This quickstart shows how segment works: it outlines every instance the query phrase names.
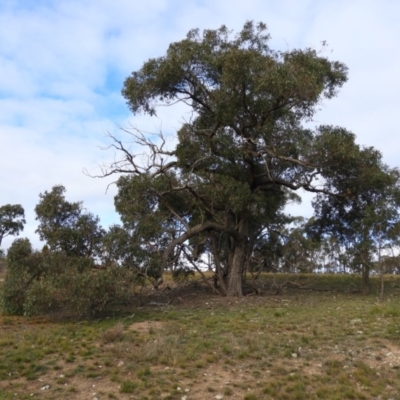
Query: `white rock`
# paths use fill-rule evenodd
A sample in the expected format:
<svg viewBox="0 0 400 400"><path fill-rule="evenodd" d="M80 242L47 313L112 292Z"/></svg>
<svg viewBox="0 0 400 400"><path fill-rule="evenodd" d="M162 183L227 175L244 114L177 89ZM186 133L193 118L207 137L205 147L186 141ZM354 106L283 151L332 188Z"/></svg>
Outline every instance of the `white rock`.
<svg viewBox="0 0 400 400"><path fill-rule="evenodd" d="M221 400L225 397L223 395L219 394L215 396L215 399L217 400Z"/></svg>
<svg viewBox="0 0 400 400"><path fill-rule="evenodd" d="M42 387L41 386L41 390L46 390L50 389L50 385L46 385Z"/></svg>

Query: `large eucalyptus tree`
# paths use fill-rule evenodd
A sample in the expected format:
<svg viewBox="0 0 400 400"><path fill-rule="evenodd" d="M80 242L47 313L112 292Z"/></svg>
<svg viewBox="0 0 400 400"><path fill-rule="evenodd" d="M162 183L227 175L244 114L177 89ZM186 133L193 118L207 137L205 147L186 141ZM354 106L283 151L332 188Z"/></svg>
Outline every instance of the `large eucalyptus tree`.
<svg viewBox="0 0 400 400"><path fill-rule="evenodd" d="M122 155L104 170L104 175L123 174L117 184L116 206L126 228L137 233L138 245L156 249L156 254L162 254L162 267L166 267L185 253L192 264L204 248L212 252L221 291L229 296L243 296L242 277L257 242L265 233L267 228L281 219L284 206L297 190L347 197L346 188L337 189L335 185L335 168L341 168L348 155L346 145L354 143L354 135L341 128L323 126L311 129L304 125L311 120L322 100L333 98L347 78L347 68L343 63L328 60L313 49L278 51L271 49L265 24L248 22L235 37L225 26L215 30L191 30L184 40L171 44L164 56L149 60L126 79L122 92L132 112L156 115L158 108L185 102L192 110L192 117L177 131L177 146L171 149L162 135L157 140L139 131L130 130L133 141L143 146L147 158L133 154L125 144L113 136L113 145ZM190 244L191 254L186 250Z"/></svg>

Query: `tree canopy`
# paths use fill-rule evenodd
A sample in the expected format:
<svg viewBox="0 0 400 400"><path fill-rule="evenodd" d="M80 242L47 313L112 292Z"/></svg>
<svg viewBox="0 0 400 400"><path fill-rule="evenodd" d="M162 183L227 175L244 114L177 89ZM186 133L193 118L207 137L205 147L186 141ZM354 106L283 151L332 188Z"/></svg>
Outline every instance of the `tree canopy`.
<svg viewBox="0 0 400 400"><path fill-rule="evenodd" d="M51 251L62 251L67 255L90 258L98 255L101 245L101 240L105 232L99 224L99 218L91 213L83 211L82 202L70 202L66 200L64 195L65 187L61 185L55 185L50 192L39 194L40 200L35 209L39 223L37 231L41 240L45 240Z"/></svg>
<svg viewBox="0 0 400 400"><path fill-rule="evenodd" d="M132 112L156 115L158 108L183 103L191 107L192 115L177 132L177 145L171 149L161 133L157 139L136 130L129 131L134 142L144 147L147 158L141 154L132 154L127 146L115 137L113 145L122 155L110 165L103 175L122 174L117 183L118 191L115 202L125 227L131 231L141 247L151 249L160 261L163 269L183 259L195 267L202 252L211 252L221 292L229 296L241 296L243 292L242 277L262 239L271 234L271 228L285 219L284 208L288 201L299 197L294 193L300 189L334 198L341 204L373 187L377 171L383 168L378 151L361 148L355 142L355 135L343 128L332 126L308 127L322 100L333 98L347 79L347 68L342 62L328 60L313 49L277 51L270 48L266 24L247 22L235 37L225 26L215 30L191 30L184 40L171 44L163 57L150 59L126 79L122 92Z"/></svg>
<svg viewBox="0 0 400 400"><path fill-rule="evenodd" d="M25 217L24 210L22 206L18 204L13 205L9 204L0 207L0 247L4 237L11 235L14 236L19 234L23 229L26 222Z"/></svg>
<svg viewBox="0 0 400 400"><path fill-rule="evenodd" d="M369 272L374 261L376 254L385 246L396 241L400 225L400 172L394 168L390 168L382 162L381 154L373 148L362 149L349 149L349 168L336 168L335 181L335 186L346 192L346 197L340 198L323 194L318 194L314 201L315 216L308 226L308 232L318 236L324 235L336 238L352 257L353 269L362 271L365 289L369 287Z"/></svg>

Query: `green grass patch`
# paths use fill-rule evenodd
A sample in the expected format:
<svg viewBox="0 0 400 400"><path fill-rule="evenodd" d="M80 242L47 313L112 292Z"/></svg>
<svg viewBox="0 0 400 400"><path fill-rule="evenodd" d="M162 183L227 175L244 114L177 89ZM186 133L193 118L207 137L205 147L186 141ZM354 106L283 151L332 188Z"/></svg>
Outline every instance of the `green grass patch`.
<svg viewBox="0 0 400 400"><path fill-rule="evenodd" d="M354 290L360 282L359 276L327 276L303 276L298 278L308 284L307 289L285 288L282 295L251 296L243 299L230 299L209 295L205 299L186 294L185 301L175 304L173 296L166 307L144 307L99 320L54 322L7 316L1 320L0 339L0 398L23 398L40 391L40 381L53 382L56 398L81 398L80 385L95 385L99 378L110 387L100 398L120 398L124 394L142 398L179 399L194 392L213 399L217 394L244 399L354 399L395 398L400 391L400 294L399 277L394 277L387 288L386 301L378 303L375 291L366 296ZM267 287L272 278L268 274L261 277ZM281 282L289 277L274 275Z"/></svg>

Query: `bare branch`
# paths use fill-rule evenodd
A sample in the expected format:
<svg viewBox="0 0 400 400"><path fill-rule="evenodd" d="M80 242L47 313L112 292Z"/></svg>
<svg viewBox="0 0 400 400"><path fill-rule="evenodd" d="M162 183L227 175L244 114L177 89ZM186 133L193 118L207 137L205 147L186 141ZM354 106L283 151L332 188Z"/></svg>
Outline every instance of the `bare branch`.
<svg viewBox="0 0 400 400"><path fill-rule="evenodd" d="M194 236L202 232L207 231L217 231L229 234L231 236L238 242L242 242L246 240L246 238L236 230L227 227L213 222L208 222L201 224L199 224L189 229L183 234L177 238L171 241L165 250L163 256L164 263L167 264L169 256L175 246L184 242Z"/></svg>
<svg viewBox="0 0 400 400"><path fill-rule="evenodd" d="M221 294L221 292L216 288L212 285L211 285L209 281L203 272L196 264L192 259L192 258L184 249L183 251L187 259L192 265L196 270L198 272L199 272L202 277L204 282L210 287L213 292L217 294Z"/></svg>

